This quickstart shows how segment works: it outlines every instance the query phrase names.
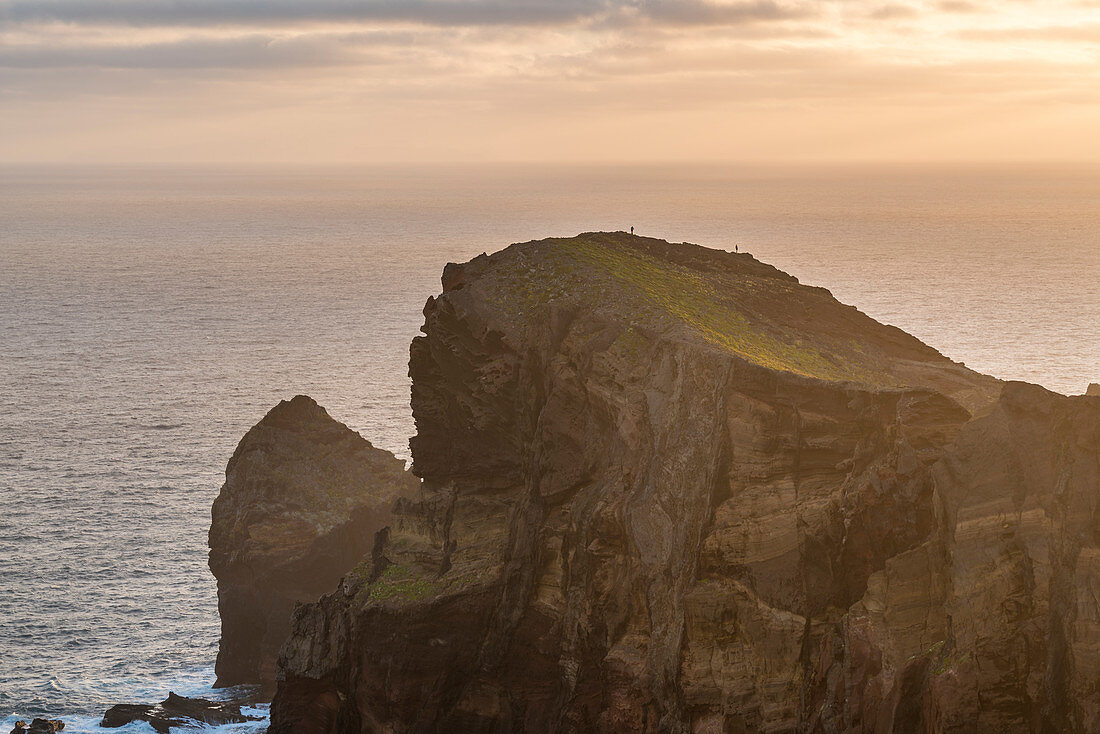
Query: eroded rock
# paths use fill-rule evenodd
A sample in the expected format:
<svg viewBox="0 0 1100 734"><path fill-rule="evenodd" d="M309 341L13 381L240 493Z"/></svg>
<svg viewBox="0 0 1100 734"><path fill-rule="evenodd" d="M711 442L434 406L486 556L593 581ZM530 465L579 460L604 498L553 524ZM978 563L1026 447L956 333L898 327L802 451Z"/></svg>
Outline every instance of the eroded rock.
<svg viewBox="0 0 1100 734"><path fill-rule="evenodd" d="M218 702L197 698L182 697L170 692L165 700L157 704L146 705L136 704L120 704L112 707L106 711L99 725L105 728L119 728L135 721L146 721L156 731L162 734L167 734L172 727L193 727L200 723L215 726L261 720L261 717L253 717L242 714L240 706L235 704Z"/></svg>
<svg viewBox="0 0 1100 734"><path fill-rule="evenodd" d="M226 469L226 482L213 506L210 534L210 567L217 579L222 632L216 668L218 686L259 683L267 692L273 689L276 656L290 629L291 612L297 602L314 601L335 588L340 578L364 558L372 547L374 533L388 523L394 499L414 492L419 482L394 455L375 447L332 417L309 397L298 396L275 407L243 437Z"/></svg>
<svg viewBox="0 0 1100 734"><path fill-rule="evenodd" d="M11 734L53 734L64 730L66 724L61 720L51 720L40 718L34 718L28 729L26 722L21 720L15 723Z"/></svg>

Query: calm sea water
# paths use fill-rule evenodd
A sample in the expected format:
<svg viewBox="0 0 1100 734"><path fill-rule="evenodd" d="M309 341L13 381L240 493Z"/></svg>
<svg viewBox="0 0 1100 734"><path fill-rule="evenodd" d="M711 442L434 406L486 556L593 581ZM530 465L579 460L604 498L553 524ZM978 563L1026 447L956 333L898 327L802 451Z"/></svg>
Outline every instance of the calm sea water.
<svg viewBox="0 0 1100 734"><path fill-rule="evenodd" d="M381 448L406 456L412 423L408 407L407 350L444 265L528 239L634 227L638 233L753 253L982 371L1076 394L1100 376L1100 171L998 170L472 169L437 170L243 171L3 169L0 173L0 705L1 729L19 718L45 714L68 719L70 731L96 731L95 721L112 703L160 701L169 691L208 696L219 630L214 583L206 568L206 529L226 462L242 434L280 399L306 392Z"/></svg>

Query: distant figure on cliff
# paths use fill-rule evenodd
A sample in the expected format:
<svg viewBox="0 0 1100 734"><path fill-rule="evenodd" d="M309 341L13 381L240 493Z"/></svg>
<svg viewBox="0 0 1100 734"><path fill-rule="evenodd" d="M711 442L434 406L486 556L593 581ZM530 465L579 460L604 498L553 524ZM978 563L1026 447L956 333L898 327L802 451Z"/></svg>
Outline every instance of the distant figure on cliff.
<svg viewBox="0 0 1100 734"><path fill-rule="evenodd" d="M736 245L735 243L735 253L738 253L739 251L739 245Z"/></svg>
<svg viewBox="0 0 1100 734"><path fill-rule="evenodd" d="M632 225L630 228L630 234L633 235L634 233L634 228Z"/></svg>

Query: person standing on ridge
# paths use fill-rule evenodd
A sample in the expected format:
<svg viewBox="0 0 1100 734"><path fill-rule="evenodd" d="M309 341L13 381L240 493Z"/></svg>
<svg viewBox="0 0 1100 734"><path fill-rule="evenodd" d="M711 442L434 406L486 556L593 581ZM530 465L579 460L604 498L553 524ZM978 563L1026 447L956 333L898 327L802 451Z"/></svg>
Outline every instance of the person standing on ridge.
<svg viewBox="0 0 1100 734"><path fill-rule="evenodd" d="M630 234L633 235L634 233L634 228L632 225L630 228Z"/></svg>

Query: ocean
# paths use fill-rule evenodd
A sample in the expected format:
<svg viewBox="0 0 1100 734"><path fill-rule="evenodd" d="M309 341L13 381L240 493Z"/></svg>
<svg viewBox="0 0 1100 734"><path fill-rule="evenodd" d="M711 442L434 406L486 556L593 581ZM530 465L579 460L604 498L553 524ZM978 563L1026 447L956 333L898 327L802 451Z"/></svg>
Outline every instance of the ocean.
<svg viewBox="0 0 1100 734"><path fill-rule="evenodd" d="M92 732L106 707L118 702L156 702L168 694L233 695L210 690L219 631L214 580L206 567L209 510L238 439L278 401L305 392L376 445L407 458L410 433L408 346L421 324L424 301L438 290L442 266L521 241L598 230L619 230L751 253L883 321L899 326L974 369L1076 395L1100 375L1100 170L1076 168L949 168L518 167L498 166L321 170L3 168L0 175L0 713L0 729L40 715L67 720L66 732ZM262 731L263 723L221 728L225 731ZM142 723L120 731L152 731Z"/></svg>

